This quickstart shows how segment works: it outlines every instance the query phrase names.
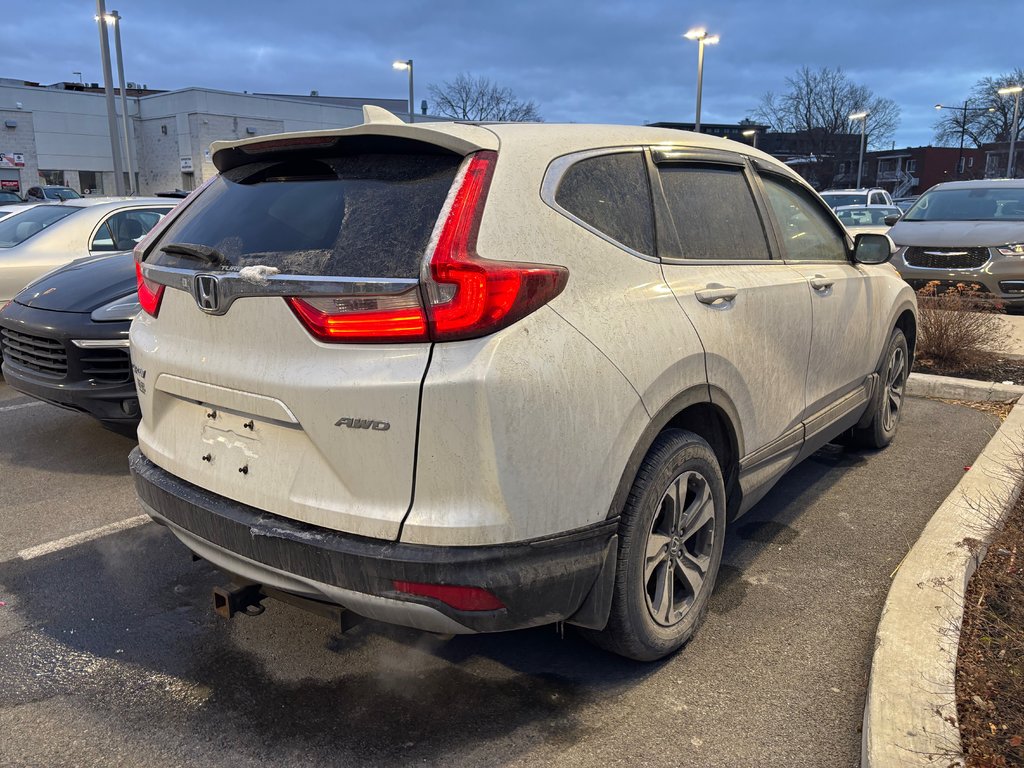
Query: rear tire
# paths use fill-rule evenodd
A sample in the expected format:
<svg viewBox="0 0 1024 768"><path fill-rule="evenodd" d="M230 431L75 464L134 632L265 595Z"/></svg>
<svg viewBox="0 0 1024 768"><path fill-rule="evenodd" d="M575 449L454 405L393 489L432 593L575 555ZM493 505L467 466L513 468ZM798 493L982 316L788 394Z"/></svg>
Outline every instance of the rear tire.
<svg viewBox="0 0 1024 768"><path fill-rule="evenodd" d="M848 444L855 447L881 449L889 445L895 436L903 408L907 378L910 366L910 362L906 337L901 329L895 328L891 335L879 373L879 391L872 404L873 413L870 422L864 427L851 429Z"/></svg>
<svg viewBox="0 0 1024 768"><path fill-rule="evenodd" d="M709 444L693 432L672 428L659 435L641 465L621 515L616 577L609 620L604 630L584 632L589 641L605 649L636 661L657 660L679 649L692 637L705 615L722 558L726 517L726 498L721 468Z"/></svg>

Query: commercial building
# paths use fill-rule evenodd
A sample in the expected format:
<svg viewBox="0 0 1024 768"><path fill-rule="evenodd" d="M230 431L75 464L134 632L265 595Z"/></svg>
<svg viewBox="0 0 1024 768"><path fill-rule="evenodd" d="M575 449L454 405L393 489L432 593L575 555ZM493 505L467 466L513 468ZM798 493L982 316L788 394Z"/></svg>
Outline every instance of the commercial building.
<svg viewBox="0 0 1024 768"><path fill-rule="evenodd" d="M362 104L381 106L407 119L407 100L391 99L293 95L237 93L204 88L158 91L127 87L129 145L135 178L130 187L142 194L194 188L215 172L208 153L212 141L291 131L346 127L362 123ZM37 184L65 184L85 194L113 194L115 189L106 106L103 90L95 84L62 83L46 86L20 80L0 79L0 187L23 192Z"/></svg>

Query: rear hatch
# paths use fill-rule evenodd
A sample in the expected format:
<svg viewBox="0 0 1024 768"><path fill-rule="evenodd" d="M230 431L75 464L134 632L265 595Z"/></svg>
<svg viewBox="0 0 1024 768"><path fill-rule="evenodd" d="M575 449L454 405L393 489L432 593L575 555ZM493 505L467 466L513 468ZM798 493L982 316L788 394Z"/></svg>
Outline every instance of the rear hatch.
<svg viewBox="0 0 1024 768"><path fill-rule="evenodd" d="M138 440L146 457L178 477L232 499L294 520L376 538L396 539L412 499L420 387L432 352L419 284L421 268L467 153L497 147L493 134L479 127L453 126L456 136L423 128L386 125L378 134L368 127L215 147L221 174L171 215L160 230L137 249L143 312L132 328L133 361L143 414Z"/></svg>

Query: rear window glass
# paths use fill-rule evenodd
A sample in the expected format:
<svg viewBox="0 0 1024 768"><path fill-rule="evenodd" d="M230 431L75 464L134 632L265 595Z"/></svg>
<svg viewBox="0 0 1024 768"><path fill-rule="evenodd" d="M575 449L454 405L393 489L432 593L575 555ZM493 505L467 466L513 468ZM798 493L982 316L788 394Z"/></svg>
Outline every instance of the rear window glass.
<svg viewBox="0 0 1024 768"><path fill-rule="evenodd" d="M642 254L655 255L653 212L648 180L643 157L639 152L602 155L581 160L568 169L560 181L555 198L557 204L586 223L620 243Z"/></svg>
<svg viewBox="0 0 1024 768"><path fill-rule="evenodd" d="M38 205L7 217L0 221L0 248L9 248L20 244L44 229L74 213L83 209L75 207L54 205Z"/></svg>
<svg viewBox="0 0 1024 768"><path fill-rule="evenodd" d="M452 155L426 154L368 154L247 164L224 172L170 225L148 258L152 263L188 269L208 268L204 261L161 251L160 246L172 243L186 243L216 249L224 258L223 266L233 270L261 264L279 269L280 274L404 278L418 277L422 257L462 158Z"/></svg>
<svg viewBox="0 0 1024 768"><path fill-rule="evenodd" d="M764 229L742 169L738 167L699 164L659 165L659 171L667 203L678 233L682 258L708 260L766 260L770 258Z"/></svg>

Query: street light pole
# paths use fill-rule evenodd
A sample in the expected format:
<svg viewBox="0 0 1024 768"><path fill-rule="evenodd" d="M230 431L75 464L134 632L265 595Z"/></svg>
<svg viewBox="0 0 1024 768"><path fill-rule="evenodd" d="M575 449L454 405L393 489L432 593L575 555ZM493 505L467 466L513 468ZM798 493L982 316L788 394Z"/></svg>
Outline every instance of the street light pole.
<svg viewBox="0 0 1024 768"><path fill-rule="evenodd" d="M752 143L753 148L757 148L757 141L758 131L755 129L749 129L741 132L743 136L747 137L751 137Z"/></svg>
<svg viewBox="0 0 1024 768"><path fill-rule="evenodd" d="M869 112L864 111L849 115L849 120L860 120L862 124L861 135L858 169L857 186L858 190L861 186L863 165L866 139L866 122Z"/></svg>
<svg viewBox="0 0 1024 768"><path fill-rule="evenodd" d="M966 99L962 107L955 108L962 111L962 117L959 148L956 172L957 179L962 175L963 157L963 152L966 128L967 113L971 99ZM994 107L986 108L974 108L978 111L986 111L991 112L996 111ZM935 110L947 109L951 108L941 104L935 104Z"/></svg>
<svg viewBox="0 0 1024 768"><path fill-rule="evenodd" d="M110 22L115 31L115 49L122 108L122 122L124 138L125 164L127 168L128 180L126 192L132 194L135 187L135 178L133 170L132 154L130 144L129 131L128 108L122 53L120 26L121 17L116 10L112 10L110 16Z"/></svg>
<svg viewBox="0 0 1024 768"><path fill-rule="evenodd" d="M397 70L408 70L408 86L409 90L408 101L409 123L415 122L414 91L413 66L413 59L403 61L397 61L393 62L393 68Z"/></svg>
<svg viewBox="0 0 1024 768"><path fill-rule="evenodd" d="M1019 110L1021 94L1024 87L1019 85L999 89L997 94L1004 95L1014 94L1015 98L1013 116L1010 126L1010 139L1009 152L1007 166L1007 178L1014 178L1015 170L1015 146L1018 129Z"/></svg>
<svg viewBox="0 0 1024 768"><path fill-rule="evenodd" d="M96 18L100 35L101 62L104 78L104 87L113 165L115 194L121 197L124 193L124 184L113 91L111 82L112 77L109 44L106 26L105 0L97 0L97 14Z"/></svg>
<svg viewBox="0 0 1024 768"><path fill-rule="evenodd" d="M699 134L701 127L701 112L703 71L704 49L705 45L710 45L717 44L720 39L720 35L708 35L706 30L702 28L694 28L685 33L684 38L698 41L698 66L696 100L696 109L694 130Z"/></svg>

